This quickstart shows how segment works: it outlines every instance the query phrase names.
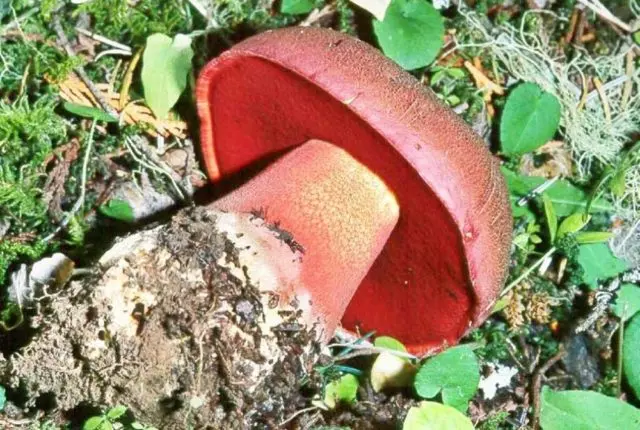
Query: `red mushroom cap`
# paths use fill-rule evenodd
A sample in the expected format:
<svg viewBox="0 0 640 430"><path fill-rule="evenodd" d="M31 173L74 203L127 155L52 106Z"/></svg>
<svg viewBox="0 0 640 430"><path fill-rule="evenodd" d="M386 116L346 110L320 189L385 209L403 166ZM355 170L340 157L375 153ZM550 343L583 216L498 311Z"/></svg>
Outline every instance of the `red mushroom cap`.
<svg viewBox="0 0 640 430"><path fill-rule="evenodd" d="M313 138L329 141L343 148L383 179L397 197L400 207L400 219L388 242L351 301L342 319L346 329L372 330L398 338L413 352L419 353L437 350L454 343L472 327L481 323L490 311L505 279L511 236L511 215L506 188L497 163L478 136L429 90L372 47L361 41L331 30L312 28L290 28L262 33L236 45L206 66L198 80L197 95L201 129L202 150L208 174L213 181L236 173Z"/></svg>
<svg viewBox="0 0 640 430"><path fill-rule="evenodd" d="M382 180L339 147L317 140L312 140L295 149L279 159L247 183L210 205L225 211L247 213L259 210L268 222L274 223L296 242L288 245L302 252L302 265L282 265L278 294L286 299L294 296L311 301L311 315L321 319L320 331L326 341L332 336L350 300L383 248L398 221L399 207L395 197Z"/></svg>

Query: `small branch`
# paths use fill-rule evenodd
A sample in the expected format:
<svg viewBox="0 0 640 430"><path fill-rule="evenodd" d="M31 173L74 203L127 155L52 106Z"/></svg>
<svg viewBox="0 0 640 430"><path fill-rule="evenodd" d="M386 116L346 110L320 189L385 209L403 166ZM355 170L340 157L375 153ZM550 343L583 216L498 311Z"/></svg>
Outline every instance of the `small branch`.
<svg viewBox="0 0 640 430"><path fill-rule="evenodd" d="M549 257L557 250L556 247L552 247L538 260L513 281L508 285L504 288L500 295L500 298L504 296L512 289L525 279L527 277L539 266Z"/></svg>
<svg viewBox="0 0 640 430"><path fill-rule="evenodd" d="M537 370L534 376L532 385L533 409L532 427L535 430L539 429L540 403L540 399L541 383L545 373L555 364L565 356L566 352L561 344L557 354L549 360Z"/></svg>
<svg viewBox="0 0 640 430"><path fill-rule="evenodd" d="M481 70L470 62L465 60L464 65L476 82L476 86L480 89L485 89L490 92L500 95L504 95L504 88L498 84L494 82Z"/></svg>
<svg viewBox="0 0 640 430"><path fill-rule="evenodd" d="M119 104L120 110L124 110L124 108L128 99L129 90L133 79L133 74L136 67L140 59L142 54L142 50L140 48L136 53L130 62L125 73L123 80L122 86L120 91Z"/></svg>
<svg viewBox="0 0 640 430"><path fill-rule="evenodd" d="M631 26L622 21L614 15L598 0L579 0L579 2L591 10L602 19L615 25L627 33L633 33Z"/></svg>
<svg viewBox="0 0 640 430"><path fill-rule="evenodd" d="M595 77L594 76L593 81L594 85L600 97L603 107L606 121L608 125L611 125L611 112L609 104L608 99L604 90L602 83L599 78Z"/></svg>
<svg viewBox="0 0 640 430"><path fill-rule="evenodd" d="M148 169L167 177L176 191L178 198L182 201L187 201L190 197L190 193L178 183L183 179L157 156L154 151L144 139L138 136L128 137L125 137L125 144L131 156L139 163Z"/></svg>
<svg viewBox="0 0 640 430"><path fill-rule="evenodd" d="M81 177L80 196L72 208L67 214L64 219L56 229L56 230L42 240L48 242L67 226L71 220L84 204L86 189L87 175L88 165L93 145L94 134L97 121L93 120L87 141L86 153L83 162Z"/></svg>
<svg viewBox="0 0 640 430"><path fill-rule="evenodd" d="M325 18L330 17L336 13L336 7L332 4L327 4L324 8L320 9L314 9L309 15L306 19L299 23L299 26L306 27L312 26L319 22Z"/></svg>
<svg viewBox="0 0 640 430"><path fill-rule="evenodd" d="M576 7L574 7L574 8L571 15L570 21L569 28L566 34L565 35L565 43L569 44L573 40L575 33L578 20L580 14L580 10Z"/></svg>
<svg viewBox="0 0 640 430"><path fill-rule="evenodd" d="M82 28L76 27L75 29L80 33L97 41L122 51L127 51L131 56L132 49L128 46L102 36Z"/></svg>
<svg viewBox="0 0 640 430"><path fill-rule="evenodd" d="M621 109L625 110L631 95L633 87L633 82L632 78L634 73L634 52L631 50L629 50L626 55L626 60L625 75L627 79L623 88L622 98L621 103Z"/></svg>
<svg viewBox="0 0 640 430"><path fill-rule="evenodd" d="M614 298L614 293L620 286L620 278L615 278L609 285L608 287L599 289L595 295L596 303L593 309L584 321L583 321L575 328L575 333L582 333L589 329L607 310L610 302Z"/></svg>
<svg viewBox="0 0 640 430"><path fill-rule="evenodd" d="M300 415L309 412L310 412L315 410L319 408L316 406L310 406L312 407L305 408L297 411L285 420L280 423L279 423L278 427L281 428L286 424L290 422Z"/></svg>
<svg viewBox="0 0 640 430"><path fill-rule="evenodd" d="M94 61L98 61L101 58L105 56L112 55L119 55L124 56L126 57L131 55L131 52L117 49L110 49L102 51L94 57Z"/></svg>
<svg viewBox="0 0 640 430"><path fill-rule="evenodd" d="M418 359L415 355L405 352L401 351L397 351L385 348L375 347L375 346L347 344L331 344L326 347L333 348L340 347L349 348L355 350L354 352L338 357L336 357L336 360L343 361L359 356L372 355L387 352L393 355L403 358L414 359Z"/></svg>
<svg viewBox="0 0 640 430"><path fill-rule="evenodd" d="M103 110L115 118L119 117L118 113L114 110L104 98L101 92L97 88L95 84L91 81L86 72L82 66L77 66L73 69L87 87L98 102ZM76 54L71 46L62 26L59 15L55 15L53 22L53 26L58 38L59 43L70 57L75 57Z"/></svg>
<svg viewBox="0 0 640 430"><path fill-rule="evenodd" d="M517 202L517 207L521 207L525 205L532 199L536 197L541 194L554 184L561 177L558 175L548 180L536 187L521 198Z"/></svg>
<svg viewBox="0 0 640 430"><path fill-rule="evenodd" d="M20 23L26 20L30 17L38 13L39 9L38 6L30 9L18 17L15 15L15 11L12 7L11 9L14 15L14 20L9 23L0 29L0 37L1 37L8 33L11 29L18 28L22 32L20 28Z"/></svg>

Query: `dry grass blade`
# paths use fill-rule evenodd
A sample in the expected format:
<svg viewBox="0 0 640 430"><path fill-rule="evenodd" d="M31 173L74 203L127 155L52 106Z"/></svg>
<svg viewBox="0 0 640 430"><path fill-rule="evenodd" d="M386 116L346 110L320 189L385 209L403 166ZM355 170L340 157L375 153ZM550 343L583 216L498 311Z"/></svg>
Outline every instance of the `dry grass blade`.
<svg viewBox="0 0 640 430"><path fill-rule="evenodd" d="M150 125L146 129L147 133L154 137L160 135L164 137L174 136L180 138L185 138L187 126L184 121L174 120L161 120L155 117L150 109L146 106L138 101L133 101L124 97L125 103L121 109L121 95L113 91L110 85L106 84L96 84L97 89L106 101L118 114L125 123L132 125ZM75 74L70 74L67 79L59 84L60 92L61 97L66 101L89 107L98 107L100 106L94 95L87 87Z"/></svg>

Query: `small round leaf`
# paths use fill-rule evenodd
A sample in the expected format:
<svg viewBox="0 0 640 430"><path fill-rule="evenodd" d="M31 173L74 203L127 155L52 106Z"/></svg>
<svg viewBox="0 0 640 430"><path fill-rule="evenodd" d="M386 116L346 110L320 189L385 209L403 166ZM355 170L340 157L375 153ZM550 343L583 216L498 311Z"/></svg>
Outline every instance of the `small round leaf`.
<svg viewBox="0 0 640 430"><path fill-rule="evenodd" d="M375 339L374 344L375 347L388 349L390 350L397 351L406 352L406 348L401 342L394 338L389 336L380 336Z"/></svg>
<svg viewBox="0 0 640 430"><path fill-rule="evenodd" d="M130 205L128 201L117 199L112 199L99 207L99 212L104 215L111 218L122 221L127 222L131 222L135 221L135 218L132 207Z"/></svg>
<svg viewBox="0 0 640 430"><path fill-rule="evenodd" d="M473 430L473 425L470 419L454 408L449 406L434 402L422 401L419 406L410 408L403 425L403 430Z"/></svg>
<svg viewBox="0 0 640 430"><path fill-rule="evenodd" d="M412 70L426 66L432 62L442 47L444 34L444 26L442 18L438 11L429 3L425 0L392 0L387 10L383 21L374 20L373 25L375 34L383 52L405 69Z"/></svg>
<svg viewBox="0 0 640 430"><path fill-rule="evenodd" d="M95 416L90 418L85 421L83 426L83 430L101 430L104 426L104 424L108 422L104 416Z"/></svg>
<svg viewBox="0 0 640 430"><path fill-rule="evenodd" d="M613 307L613 311L615 315L622 319L622 323L627 321L640 311L640 286L629 283L624 283L621 287Z"/></svg>
<svg viewBox="0 0 640 430"><path fill-rule="evenodd" d="M427 360L417 373L414 384L417 394L423 398L432 398L441 392L443 403L450 405L463 412L467 410L469 401L477 391L480 379L480 371L478 361L469 345L461 345L449 349Z"/></svg>
<svg viewBox="0 0 640 430"><path fill-rule="evenodd" d="M332 409L336 407L338 403L347 403L347 404L355 402L359 383L357 378L351 374L346 374L329 383L325 388L324 402L328 407Z"/></svg>
<svg viewBox="0 0 640 430"><path fill-rule="evenodd" d="M177 101L187 85L187 77L192 67L191 61L194 53L191 47L191 40L188 36L179 34L173 39L163 34L157 33L148 37L144 52L141 76L145 99L154 114L160 119L164 119Z"/></svg>
<svg viewBox="0 0 640 430"><path fill-rule="evenodd" d="M285 14L305 14L310 12L314 9L315 5L315 0L282 0L281 4L280 11Z"/></svg>
<svg viewBox="0 0 640 430"><path fill-rule="evenodd" d="M122 405L118 405L110 409L107 413L107 418L111 420L116 420L123 416L126 412L127 411L127 407Z"/></svg>
<svg viewBox="0 0 640 430"><path fill-rule="evenodd" d="M555 96L542 90L538 85L531 83L524 83L517 86L508 97L501 120L500 131L500 138L503 152L507 155L513 155L522 154L537 149L551 139L556 133L560 120L561 108L560 104Z"/></svg>

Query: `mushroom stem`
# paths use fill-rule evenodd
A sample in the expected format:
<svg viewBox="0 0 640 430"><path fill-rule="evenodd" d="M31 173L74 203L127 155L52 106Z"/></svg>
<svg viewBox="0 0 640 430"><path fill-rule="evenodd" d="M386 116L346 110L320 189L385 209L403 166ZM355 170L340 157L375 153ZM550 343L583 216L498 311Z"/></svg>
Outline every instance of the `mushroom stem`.
<svg viewBox="0 0 640 430"><path fill-rule="evenodd" d="M214 208L226 211L245 213L257 213L278 232L284 246L300 251L302 264L291 264L291 270L279 264L281 281L277 293L286 300L298 299L301 304L310 303L312 318L320 319L322 336L326 339L332 335L357 288L382 250L399 219L399 207L395 197L383 181L342 149L327 142L311 140L290 152L240 188L211 204Z"/></svg>

